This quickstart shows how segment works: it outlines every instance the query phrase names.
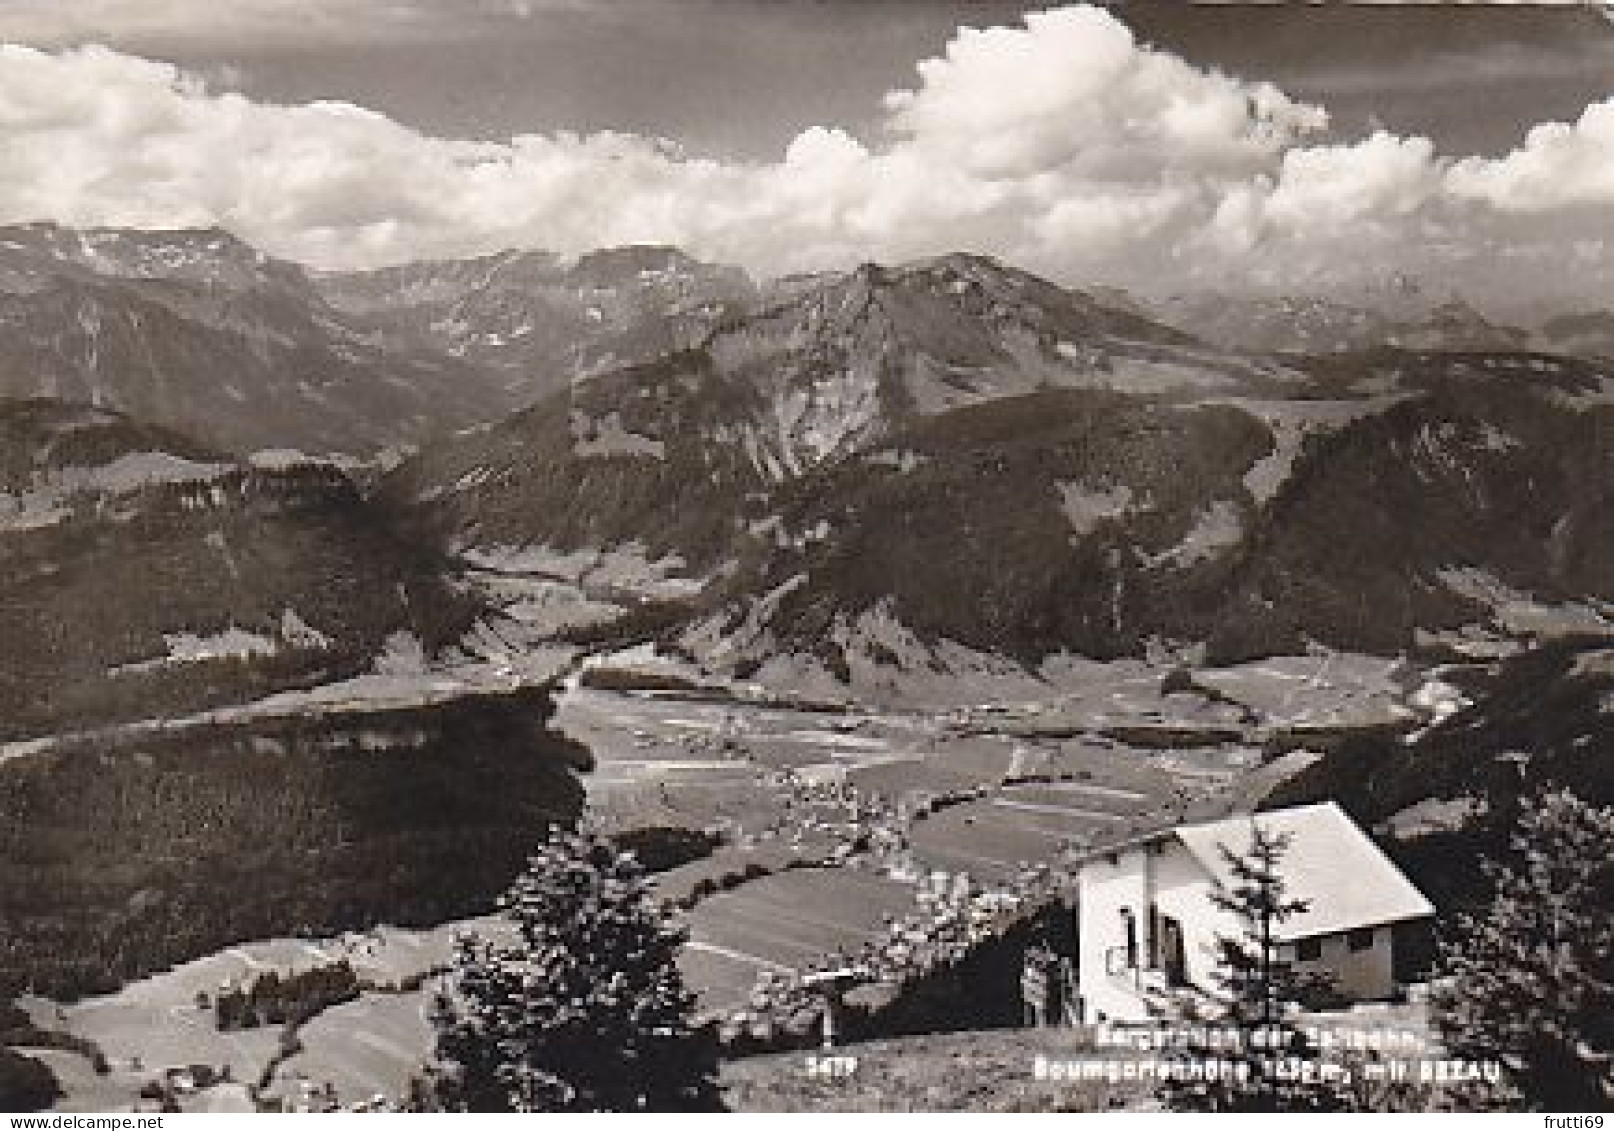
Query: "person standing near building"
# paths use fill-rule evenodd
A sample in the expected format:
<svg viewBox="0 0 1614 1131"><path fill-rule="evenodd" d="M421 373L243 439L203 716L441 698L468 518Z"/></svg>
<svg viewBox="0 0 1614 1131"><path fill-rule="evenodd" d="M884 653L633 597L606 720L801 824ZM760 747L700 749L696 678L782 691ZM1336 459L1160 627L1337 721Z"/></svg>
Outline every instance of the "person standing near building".
<svg viewBox="0 0 1614 1131"><path fill-rule="evenodd" d="M1028 1027L1041 1028L1049 1025L1049 977L1053 956L1045 944L1038 942L1027 947L1023 960L1021 979L1024 1024Z"/></svg>

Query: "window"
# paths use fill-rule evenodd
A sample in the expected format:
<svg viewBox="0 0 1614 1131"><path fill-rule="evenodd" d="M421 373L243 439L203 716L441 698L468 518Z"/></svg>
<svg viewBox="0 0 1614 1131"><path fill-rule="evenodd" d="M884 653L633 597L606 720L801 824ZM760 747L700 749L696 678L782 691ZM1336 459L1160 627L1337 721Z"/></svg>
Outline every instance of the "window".
<svg viewBox="0 0 1614 1131"><path fill-rule="evenodd" d="M1322 949L1321 940L1317 938L1301 939L1296 943L1296 958L1300 961L1318 961L1322 956Z"/></svg>
<svg viewBox="0 0 1614 1131"><path fill-rule="evenodd" d="M1375 931L1372 927L1349 932L1347 939L1348 949L1354 953L1373 949L1375 938Z"/></svg>

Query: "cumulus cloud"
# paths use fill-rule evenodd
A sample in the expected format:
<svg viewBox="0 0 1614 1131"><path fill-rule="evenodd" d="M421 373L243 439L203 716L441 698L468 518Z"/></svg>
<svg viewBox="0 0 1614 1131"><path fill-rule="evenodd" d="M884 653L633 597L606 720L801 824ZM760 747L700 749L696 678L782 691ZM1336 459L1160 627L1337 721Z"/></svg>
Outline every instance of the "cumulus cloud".
<svg viewBox="0 0 1614 1131"><path fill-rule="evenodd" d="M802 132L774 162L727 161L687 154L668 141L614 133L525 135L500 143L430 137L363 108L333 102L281 107L215 92L171 66L95 47L51 52L0 47L0 220L54 219L71 225L224 226L273 253L325 267L356 267L533 245L568 252L627 242L669 242L767 274L962 249L988 252L1072 282L1101 281L1159 291L1245 279L1254 285L1328 290L1407 269L1483 291L1489 277L1516 291L1523 272L1594 301L1614 301L1609 264L1596 254L1614 201L1614 99L1588 108L1576 123L1538 126L1513 152L1494 159L1442 157L1426 139L1379 132L1358 140L1322 141L1327 113L1265 84L1207 71L1142 43L1103 9L1081 6L1028 15L1021 26L959 31L941 56L919 62L914 87L887 95L882 136L863 141L830 124ZM1560 268L1573 248L1581 278Z"/></svg>
<svg viewBox="0 0 1614 1131"><path fill-rule="evenodd" d="M1293 149L1285 153L1263 211L1269 220L1300 234L1313 227L1336 228L1343 225L1386 224L1398 225L1403 217L1423 206L1440 191L1441 170L1435 161L1433 144L1424 138L1403 138L1381 130L1355 144Z"/></svg>
<svg viewBox="0 0 1614 1131"><path fill-rule="evenodd" d="M1241 173L1259 166L1295 137L1324 126L1327 117L1319 108L1295 104L1269 84L1245 84L1195 69L1175 56L1141 48L1126 27L1100 8L1077 7L1030 14L1023 28L961 29L942 57L919 63L919 88L888 95L894 128L920 152L985 177L1023 177L1055 170L1093 180L1130 181L1174 174Z"/></svg>
<svg viewBox="0 0 1614 1131"><path fill-rule="evenodd" d="M1614 204L1614 98L1587 107L1576 124L1548 123L1532 128L1521 147L1497 161L1470 159L1458 162L1451 171L1451 187L1456 194L1482 200L1507 212L1540 212L1580 205L1607 207Z"/></svg>

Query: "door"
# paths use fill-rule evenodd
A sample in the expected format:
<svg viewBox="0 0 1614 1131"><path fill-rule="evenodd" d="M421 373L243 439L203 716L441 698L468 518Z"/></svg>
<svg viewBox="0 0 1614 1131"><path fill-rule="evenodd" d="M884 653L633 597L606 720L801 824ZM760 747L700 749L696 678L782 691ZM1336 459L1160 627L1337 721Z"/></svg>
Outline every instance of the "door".
<svg viewBox="0 0 1614 1131"><path fill-rule="evenodd" d="M1171 986L1182 986L1187 984L1186 953L1184 934L1180 922L1174 918L1162 915L1161 920L1162 935L1161 940L1162 963L1167 983Z"/></svg>

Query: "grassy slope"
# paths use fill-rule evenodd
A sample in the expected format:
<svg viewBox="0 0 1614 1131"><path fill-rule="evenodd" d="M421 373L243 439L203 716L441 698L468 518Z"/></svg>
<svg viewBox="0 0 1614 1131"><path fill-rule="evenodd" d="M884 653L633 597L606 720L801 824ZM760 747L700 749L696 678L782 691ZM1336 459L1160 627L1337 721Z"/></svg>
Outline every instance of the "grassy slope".
<svg viewBox="0 0 1614 1131"><path fill-rule="evenodd" d="M857 1058L856 1073L844 1080L816 1078L807 1072L807 1054L797 1053L750 1058L726 1064L721 1078L729 1106L739 1112L912 1111L1029 1112L1089 1111L1150 1106L1149 1091L1136 1085L1039 1081L1033 1078L1034 1057L1043 1055L1053 1060L1091 1055L1090 1037L1078 1030L1001 1030L915 1037L853 1045L839 1051Z"/></svg>

